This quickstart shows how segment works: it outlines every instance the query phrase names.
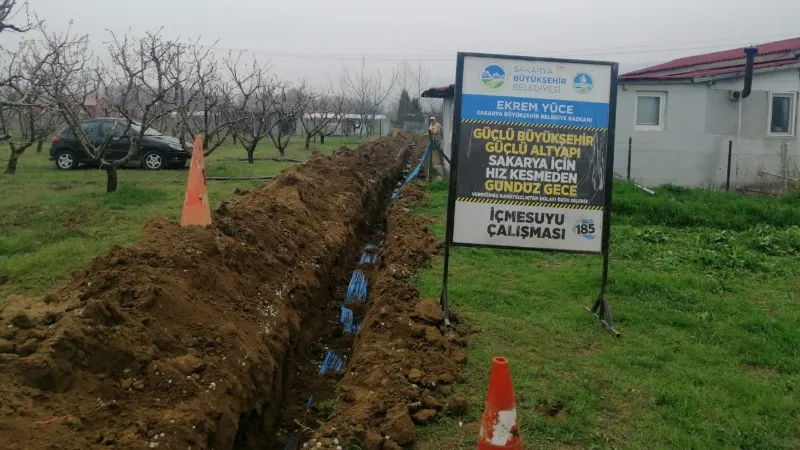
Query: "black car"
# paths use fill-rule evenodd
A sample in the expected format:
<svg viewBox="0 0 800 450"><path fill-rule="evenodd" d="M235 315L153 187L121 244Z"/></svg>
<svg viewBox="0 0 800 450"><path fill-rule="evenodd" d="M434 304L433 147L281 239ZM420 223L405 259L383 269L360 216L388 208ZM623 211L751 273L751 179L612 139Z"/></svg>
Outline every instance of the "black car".
<svg viewBox="0 0 800 450"><path fill-rule="evenodd" d="M141 140L141 149L138 155L129 161L128 165L137 165L146 170L159 170L165 168L182 168L191 156L192 147L187 143L183 148L178 139L171 136L166 136L151 128L145 128ZM135 133L140 133L143 127L139 124L134 123L129 126L127 122L121 119L105 118L82 121L80 125L89 139L100 145L105 142L107 133L114 133L113 137L109 140L106 149L106 159L112 161L121 159L128 153L130 145L130 134ZM50 160L55 161L57 169L68 170L77 168L78 164L98 164L95 160L87 154L70 128L66 127L59 132L52 140L50 151Z"/></svg>

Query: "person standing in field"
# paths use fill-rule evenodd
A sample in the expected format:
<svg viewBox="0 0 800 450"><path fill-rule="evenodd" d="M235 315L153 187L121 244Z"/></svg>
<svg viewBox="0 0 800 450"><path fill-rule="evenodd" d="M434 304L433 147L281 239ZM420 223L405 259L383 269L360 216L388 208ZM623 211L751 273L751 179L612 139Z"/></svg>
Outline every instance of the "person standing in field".
<svg viewBox="0 0 800 450"><path fill-rule="evenodd" d="M431 116L429 119L429 123L428 134L430 146L430 151L432 162L437 165L441 165L442 172L446 177L447 173L444 163L444 156L442 147L443 131L442 127L436 120L435 116Z"/></svg>
<svg viewBox="0 0 800 450"><path fill-rule="evenodd" d="M443 134L441 125L437 122L435 117L431 116L429 120L429 124L428 133L429 141L432 146L431 151L441 152L441 143Z"/></svg>

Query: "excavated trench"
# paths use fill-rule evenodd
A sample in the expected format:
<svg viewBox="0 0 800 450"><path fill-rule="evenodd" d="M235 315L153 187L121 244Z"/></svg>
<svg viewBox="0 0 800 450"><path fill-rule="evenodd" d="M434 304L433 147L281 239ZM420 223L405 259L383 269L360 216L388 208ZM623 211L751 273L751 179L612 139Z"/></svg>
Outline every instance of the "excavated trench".
<svg viewBox="0 0 800 450"><path fill-rule="evenodd" d="M292 413L303 387L315 387L306 375L314 372L325 346L346 349L354 342L353 362L367 368L370 363L359 362L359 348L371 345L369 333L359 332L356 338L342 335L336 325L343 289L366 243L375 241L386 217L387 232L392 230L392 216L384 209L414 146L419 147L415 137L402 134L370 141L353 150L341 151L332 156L316 155L255 191L220 207L214 214L214 225L208 228L183 228L161 219L146 224L141 240L129 247L115 249L73 273L72 282L39 298L12 298L0 307L0 438L7 449L161 448L222 449L268 449L295 430L311 439L324 425L317 414L314 422L302 423L306 416ZM439 322L434 313L421 332L460 364L464 357L452 344L458 339L427 330ZM363 431L353 430L342 440L372 438L392 412L383 409ZM354 371L320 391L320 398L333 400L361 375ZM406 287L408 275L399 286L374 274L378 300L382 284L409 298L415 294ZM364 315L363 329L383 331L374 315L376 302ZM387 234L385 252L399 253L397 238ZM421 331L406 316L408 336ZM431 237L426 234L427 257L436 250ZM414 301L401 307L405 315L416 308ZM374 365L375 350L365 351ZM313 412L325 411L320 401ZM353 391L354 402L362 394Z"/></svg>
<svg viewBox="0 0 800 450"><path fill-rule="evenodd" d="M472 330L462 324L458 314L451 314L455 326L444 326L442 313L437 301L422 298L412 282L419 270L427 265L438 248L428 227L429 219L411 213L410 207L424 202L425 193L415 185L409 184L400 189L396 202L390 203L359 258L354 259L352 268L335 289L318 325L312 357L299 364L297 377L286 405L281 412L271 448L284 450L361 448L367 450L394 450L413 444L416 438L416 426L436 420L439 415L462 416L468 403L466 398L452 395L453 384L462 382L462 365L465 360L466 335Z"/></svg>

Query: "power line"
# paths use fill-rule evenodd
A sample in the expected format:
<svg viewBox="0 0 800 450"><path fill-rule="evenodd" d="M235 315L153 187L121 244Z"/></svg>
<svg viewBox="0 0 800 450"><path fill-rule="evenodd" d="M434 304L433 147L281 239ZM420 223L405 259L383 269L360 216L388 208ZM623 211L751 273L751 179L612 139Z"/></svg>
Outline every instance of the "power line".
<svg viewBox="0 0 800 450"><path fill-rule="evenodd" d="M519 54L534 53L538 55L557 54L569 57L652 53L659 53L690 50L705 50L727 48L734 48L769 39L774 39L779 36L785 37L790 35L774 33L766 37L732 42L727 39L719 39L678 43L641 45L582 49L560 50L543 50L532 52L513 52L509 54ZM215 50L250 53L268 56L315 59L346 60L397 61L421 61L425 62L446 61L452 61L455 57L455 52L448 55L444 54L422 55L398 54L340 54L293 52L267 51L238 48L215 47ZM728 42L712 45L708 44L722 41ZM685 45L693 45L686 48Z"/></svg>

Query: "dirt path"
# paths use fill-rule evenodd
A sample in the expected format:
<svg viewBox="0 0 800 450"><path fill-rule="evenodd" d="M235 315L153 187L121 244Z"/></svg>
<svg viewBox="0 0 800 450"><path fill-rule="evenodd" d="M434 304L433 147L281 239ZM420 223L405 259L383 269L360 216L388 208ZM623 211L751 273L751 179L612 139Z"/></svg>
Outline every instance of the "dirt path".
<svg viewBox="0 0 800 450"><path fill-rule="evenodd" d="M363 236L380 217L381 203L395 185L411 145L408 137L397 136L366 142L356 150L340 152L331 157L316 155L231 205L223 205L215 214L214 227L184 229L160 219L146 224L142 239L130 247L115 249L74 273L72 283L41 298L13 298L0 308L0 441L5 449L169 448L182 449L260 449L275 436L272 430L301 354L305 354L314 333L306 327L330 299L339 271L360 253ZM377 298L396 286L392 280L376 281ZM371 309L364 324L381 323L381 307ZM356 347L371 345L360 336Z"/></svg>

